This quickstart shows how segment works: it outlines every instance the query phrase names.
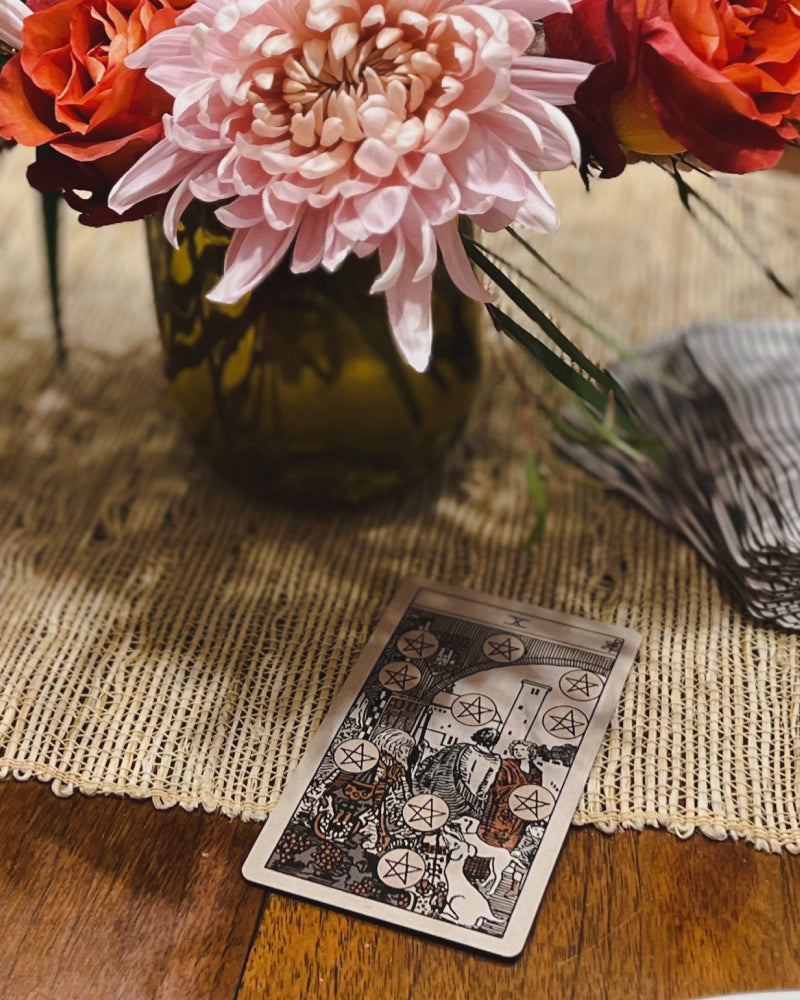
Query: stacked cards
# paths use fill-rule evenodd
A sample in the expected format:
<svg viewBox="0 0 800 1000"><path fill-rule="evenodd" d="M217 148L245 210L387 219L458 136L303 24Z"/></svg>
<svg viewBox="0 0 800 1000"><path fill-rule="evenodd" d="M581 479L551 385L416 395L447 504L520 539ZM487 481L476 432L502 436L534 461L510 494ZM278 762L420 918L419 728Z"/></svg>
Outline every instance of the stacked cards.
<svg viewBox="0 0 800 1000"><path fill-rule="evenodd" d="M622 627L593 622L473 592L410 580L398 593L341 690L245 863L244 874L251 881L362 915L508 958L520 953L588 775L639 644L639 634Z"/></svg>
<svg viewBox="0 0 800 1000"><path fill-rule="evenodd" d="M641 422L664 443L664 456L637 462L616 449L583 447L557 434L556 446L586 469L633 498L665 524L681 532L738 593L754 617L793 631L800 628L800 322L748 322L696 325L646 350L640 357L616 366L613 373L634 399Z"/></svg>

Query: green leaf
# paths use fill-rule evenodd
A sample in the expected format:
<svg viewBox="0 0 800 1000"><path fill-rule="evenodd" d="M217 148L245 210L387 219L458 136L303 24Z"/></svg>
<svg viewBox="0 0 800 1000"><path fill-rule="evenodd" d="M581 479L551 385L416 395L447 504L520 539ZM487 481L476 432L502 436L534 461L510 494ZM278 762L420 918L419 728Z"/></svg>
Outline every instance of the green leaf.
<svg viewBox="0 0 800 1000"><path fill-rule="evenodd" d="M48 282L52 316L54 325L57 357L58 364L63 366L67 356L62 323L58 267L59 259L58 228L61 197L60 192L46 191L41 193L42 214L48 274Z"/></svg>
<svg viewBox="0 0 800 1000"><path fill-rule="evenodd" d="M625 454L634 461L639 462L649 458L661 463L665 456L663 444L658 438L642 428L631 431L627 429L623 431L616 423L613 407L600 418L589 408L578 403L578 419L567 414L545 410L555 429L559 431L564 438L587 448L596 449L609 446Z"/></svg>
<svg viewBox="0 0 800 1000"><path fill-rule="evenodd" d="M487 309L497 329L504 333L521 345L550 375L576 395L601 412L605 409L605 395L597 386L578 371L570 366L556 353L522 326L493 304L488 304Z"/></svg>
<svg viewBox="0 0 800 1000"><path fill-rule="evenodd" d="M727 220L721 211L690 185L675 161L670 167L662 166L672 177L676 185L681 202L692 217L702 226L702 221L694 208L694 204L706 212L732 236L736 244L759 269L767 279L780 293L795 303L799 303L800 299L779 277L774 271L747 242L738 229Z"/></svg>
<svg viewBox="0 0 800 1000"><path fill-rule="evenodd" d="M54 326L57 360L58 364L63 366L66 360L66 350L61 315L58 266L59 258L58 232L59 216L59 206L62 198L61 191L40 191L42 216L48 274L48 282L52 317ZM36 148L37 161L54 155L53 151L47 144Z"/></svg>
<svg viewBox="0 0 800 1000"><path fill-rule="evenodd" d="M61 191L44 191L40 192L48 276L48 284L55 337L57 361L60 366L64 365L67 355L62 320L59 281L59 209L62 198ZM40 160L53 155L53 150L45 144L36 148L36 159Z"/></svg>
<svg viewBox="0 0 800 1000"><path fill-rule="evenodd" d="M496 250L475 241L479 249L501 265L507 273L521 280L534 291L548 300L558 311L576 322L603 343L614 350L618 358L629 362L637 371L677 393L686 392L686 386L660 370L648 361L646 355L622 343L612 334L604 330L568 304L563 297L536 281L529 272L523 270L499 254ZM557 278L563 286L589 303L596 312L603 307L573 284L545 259L538 251L511 228L507 227L507 232L519 242L546 271Z"/></svg>
<svg viewBox="0 0 800 1000"><path fill-rule="evenodd" d="M521 345L550 375L600 415L606 413L612 393L606 393L578 371L569 365L558 355L496 306L489 303L487 309L497 329L504 333ZM623 410L615 414L623 433L635 434L640 433L639 427L627 411Z"/></svg>
<svg viewBox="0 0 800 1000"><path fill-rule="evenodd" d="M586 301L590 301L586 293L559 272L554 266L550 264L536 248L521 236L512 226L508 226L506 230L515 240L526 249L531 256L555 278L570 291Z"/></svg>
<svg viewBox="0 0 800 1000"><path fill-rule="evenodd" d="M532 546L542 541L545 535L549 512L549 496L545 478L535 455L529 454L526 459L525 470L526 483L533 507L534 515L534 523L527 540L527 545Z"/></svg>
<svg viewBox="0 0 800 1000"><path fill-rule="evenodd" d="M520 279L537 293L547 298L549 302L555 306L559 312L574 320L605 344L615 349L619 356L633 358L637 356L635 351L618 342L611 334L603 330L581 313L574 309L561 297L534 279L531 274L513 263L493 249L476 241L476 246L491 259L500 264L508 274ZM526 248L530 250L535 260L549 273L553 275L567 288L591 304L593 309L599 309L598 303L593 301L583 292L575 287L550 264L530 245L509 227L506 230Z"/></svg>
<svg viewBox="0 0 800 1000"><path fill-rule="evenodd" d="M520 308L565 355L607 392L613 392L621 406L627 407L632 404L627 393L611 374L594 363L561 331L551 319L522 292L506 274L492 262L475 241L462 236L467 253L476 265ZM547 354L542 353L543 344L517 324L513 324L517 333L513 334L503 326L499 328L510 334L542 363L547 356L548 362L545 366L564 384L576 391L578 385L589 384L596 390L596 394L602 399L604 394L598 391L595 386L567 365L551 351ZM555 375L556 371L563 372L565 368L572 376ZM498 314L510 323L510 318L498 310ZM560 365L551 364L552 358L558 358ZM580 376L574 383L572 377Z"/></svg>

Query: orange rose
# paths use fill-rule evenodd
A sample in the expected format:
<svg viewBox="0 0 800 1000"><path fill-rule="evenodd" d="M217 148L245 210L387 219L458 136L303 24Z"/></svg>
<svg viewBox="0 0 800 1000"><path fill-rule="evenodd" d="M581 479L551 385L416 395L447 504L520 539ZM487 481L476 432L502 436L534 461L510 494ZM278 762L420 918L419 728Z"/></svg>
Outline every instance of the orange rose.
<svg viewBox="0 0 800 1000"><path fill-rule="evenodd" d="M127 68L123 60L156 34L173 25L178 13L190 0L64 0L54 2L31 2L32 13L22 21L22 50L7 62L0 74L0 136L30 146L47 146L59 155L41 160L29 174L35 186L57 188L85 187L101 199L138 157L163 136L161 116L171 108L171 98L140 71ZM63 158L81 163L63 164L68 180L59 184L58 175Z"/></svg>
<svg viewBox="0 0 800 1000"><path fill-rule="evenodd" d="M548 48L553 55L588 59L598 65L577 91L575 120L597 152L603 131L612 132L625 151L650 156L688 152L710 167L736 174L772 166L780 159L787 141L798 138L797 120L800 115L800 11L788 0L757 0L751 6L720 0L582 0L571 14L555 15L544 22ZM619 172L625 162L605 163L607 175Z"/></svg>

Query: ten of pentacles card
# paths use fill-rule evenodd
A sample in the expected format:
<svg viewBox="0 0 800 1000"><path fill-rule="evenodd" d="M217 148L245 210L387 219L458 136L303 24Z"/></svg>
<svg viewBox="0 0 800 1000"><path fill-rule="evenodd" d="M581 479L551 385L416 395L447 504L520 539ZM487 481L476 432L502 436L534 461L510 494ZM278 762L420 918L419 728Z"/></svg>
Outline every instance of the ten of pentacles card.
<svg viewBox="0 0 800 1000"><path fill-rule="evenodd" d="M243 866L244 877L258 884L510 958L521 951L579 798L641 640L635 632L472 592L411 580L396 595L339 694Z"/></svg>

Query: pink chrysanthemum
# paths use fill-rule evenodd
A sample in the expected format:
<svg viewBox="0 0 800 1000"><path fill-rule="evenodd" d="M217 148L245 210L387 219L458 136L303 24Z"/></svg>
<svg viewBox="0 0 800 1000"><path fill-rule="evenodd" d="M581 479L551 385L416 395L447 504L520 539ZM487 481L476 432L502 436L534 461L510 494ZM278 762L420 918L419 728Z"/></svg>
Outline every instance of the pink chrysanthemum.
<svg viewBox="0 0 800 1000"><path fill-rule="evenodd" d="M24 18L30 14L30 10L22 0L0 0L0 41L15 49L22 49L22 25Z"/></svg>
<svg viewBox="0 0 800 1000"><path fill-rule="evenodd" d="M431 337L431 278L439 250L453 280L467 294L484 301L489 297L472 273L456 227L459 214L470 217L482 228L495 231L515 220L541 231L556 228L556 210L534 171L560 169L579 158L575 132L557 105L569 104L589 68L581 63L524 54L534 42L533 19L570 7L569 0L496 0L469 4L440 0L196 0L177 23L128 59L175 98L172 116L165 116L165 137L118 182L108 203L120 212L149 197L175 189L166 214L166 233L176 241L178 219L191 199L227 203L216 211L221 222L234 230L222 279L208 297L229 304L257 285L292 247L291 269L299 274L321 266L333 271L350 252L363 257L377 250L383 270L371 290L385 292L392 329L403 353L418 371L427 366Z"/></svg>

